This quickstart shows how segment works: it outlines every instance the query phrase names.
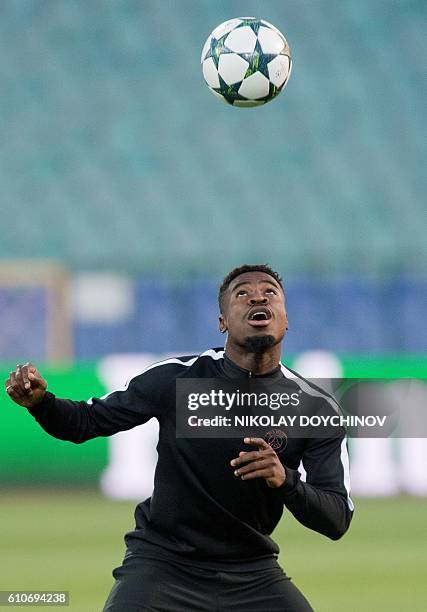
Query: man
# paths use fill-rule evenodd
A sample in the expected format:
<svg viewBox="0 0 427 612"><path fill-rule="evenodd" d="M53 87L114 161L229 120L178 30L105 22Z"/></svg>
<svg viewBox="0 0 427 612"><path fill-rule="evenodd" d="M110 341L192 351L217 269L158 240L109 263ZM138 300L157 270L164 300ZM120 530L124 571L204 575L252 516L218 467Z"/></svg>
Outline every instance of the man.
<svg viewBox="0 0 427 612"><path fill-rule="evenodd" d="M166 360L150 367L130 381L126 389L84 402L59 399L47 391L47 383L33 365L18 366L6 382L7 393L17 403L26 407L44 429L57 438L81 443L97 436L106 436L134 427L156 416L160 424L157 464L153 496L136 506L136 528L125 536L127 551L122 565L112 572L116 580L103 612L135 612L146 611L194 612L307 611L312 609L306 599L283 572L277 562L278 547L269 536L277 524L285 505L302 524L336 540L345 533L351 521L353 506L349 497L348 460L344 433L331 439L290 439L280 456L263 438L184 439L176 437L176 380L180 378L237 380L255 379L287 385L310 397L320 406L333 411L333 399L280 363L282 344L288 325L283 287L279 275L266 265L243 265L227 274L219 290L219 330L228 335L225 349L210 349L200 355ZM302 483L298 470L301 460L307 475Z"/></svg>

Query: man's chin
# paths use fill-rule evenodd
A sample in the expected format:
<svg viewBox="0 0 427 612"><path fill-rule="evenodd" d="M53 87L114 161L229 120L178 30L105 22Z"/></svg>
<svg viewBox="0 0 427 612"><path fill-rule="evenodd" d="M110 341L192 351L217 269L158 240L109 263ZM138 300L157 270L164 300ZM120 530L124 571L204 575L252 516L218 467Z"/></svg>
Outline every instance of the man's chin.
<svg viewBox="0 0 427 612"><path fill-rule="evenodd" d="M261 335L249 336L245 338L243 346L246 351L250 353L261 354L267 350L279 343L272 335L268 334Z"/></svg>

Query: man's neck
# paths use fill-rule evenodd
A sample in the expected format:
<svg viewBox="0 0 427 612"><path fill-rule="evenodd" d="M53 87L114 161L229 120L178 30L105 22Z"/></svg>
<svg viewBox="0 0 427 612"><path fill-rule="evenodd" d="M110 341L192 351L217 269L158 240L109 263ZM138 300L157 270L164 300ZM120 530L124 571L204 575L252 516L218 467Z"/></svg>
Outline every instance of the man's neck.
<svg viewBox="0 0 427 612"><path fill-rule="evenodd" d="M281 343L259 353L248 352L241 347L237 346L232 346L228 344L225 348L225 355L238 366L255 374L267 374L276 368L280 364L281 350Z"/></svg>

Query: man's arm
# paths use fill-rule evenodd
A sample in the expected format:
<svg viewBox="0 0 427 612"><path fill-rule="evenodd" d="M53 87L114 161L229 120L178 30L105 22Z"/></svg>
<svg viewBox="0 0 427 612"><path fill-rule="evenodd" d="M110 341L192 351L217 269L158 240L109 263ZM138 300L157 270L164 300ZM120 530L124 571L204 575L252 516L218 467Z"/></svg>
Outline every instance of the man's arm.
<svg viewBox="0 0 427 612"><path fill-rule="evenodd" d="M147 376L141 375L132 379L126 389L108 394L99 399L93 398L87 402L59 399L47 391L47 382L33 364L29 363L24 365L18 365L15 371L11 373L5 383L6 390L10 398L18 404L27 408L44 430L54 437L76 443L81 443L99 436L108 436L146 422L158 413L150 391L152 375Z"/></svg>
<svg viewBox="0 0 427 612"><path fill-rule="evenodd" d="M302 463L307 475L306 482L301 481L299 471L285 467L286 480L279 490L285 505L297 519L302 524L334 540L341 538L349 527L352 518L354 506L349 496L349 472L346 439L343 435L335 438L310 440L303 457Z"/></svg>
<svg viewBox="0 0 427 612"><path fill-rule="evenodd" d="M268 486L276 491L282 501L300 523L334 540L339 539L347 530L352 519L353 505L349 495L349 477L346 439L344 435L335 438L307 440L307 446L302 459L307 475L307 482L301 481L299 472L283 465L274 450L261 438L245 438L244 443L258 445L258 451L241 452L238 457L231 461L235 475L245 480L256 478L263 478Z"/></svg>

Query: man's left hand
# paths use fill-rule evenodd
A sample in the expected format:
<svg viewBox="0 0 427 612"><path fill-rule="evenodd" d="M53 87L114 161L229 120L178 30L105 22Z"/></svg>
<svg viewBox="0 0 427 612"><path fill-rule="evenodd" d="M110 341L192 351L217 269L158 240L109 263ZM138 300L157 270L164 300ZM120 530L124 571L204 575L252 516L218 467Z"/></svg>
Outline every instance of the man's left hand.
<svg viewBox="0 0 427 612"><path fill-rule="evenodd" d="M238 457L231 461L231 465L236 468L234 474L243 480L247 480L257 478L264 478L268 486L272 488L280 487L286 481L286 472L276 453L270 445L263 438L245 438L244 443L258 446L258 451L252 451L240 452Z"/></svg>

